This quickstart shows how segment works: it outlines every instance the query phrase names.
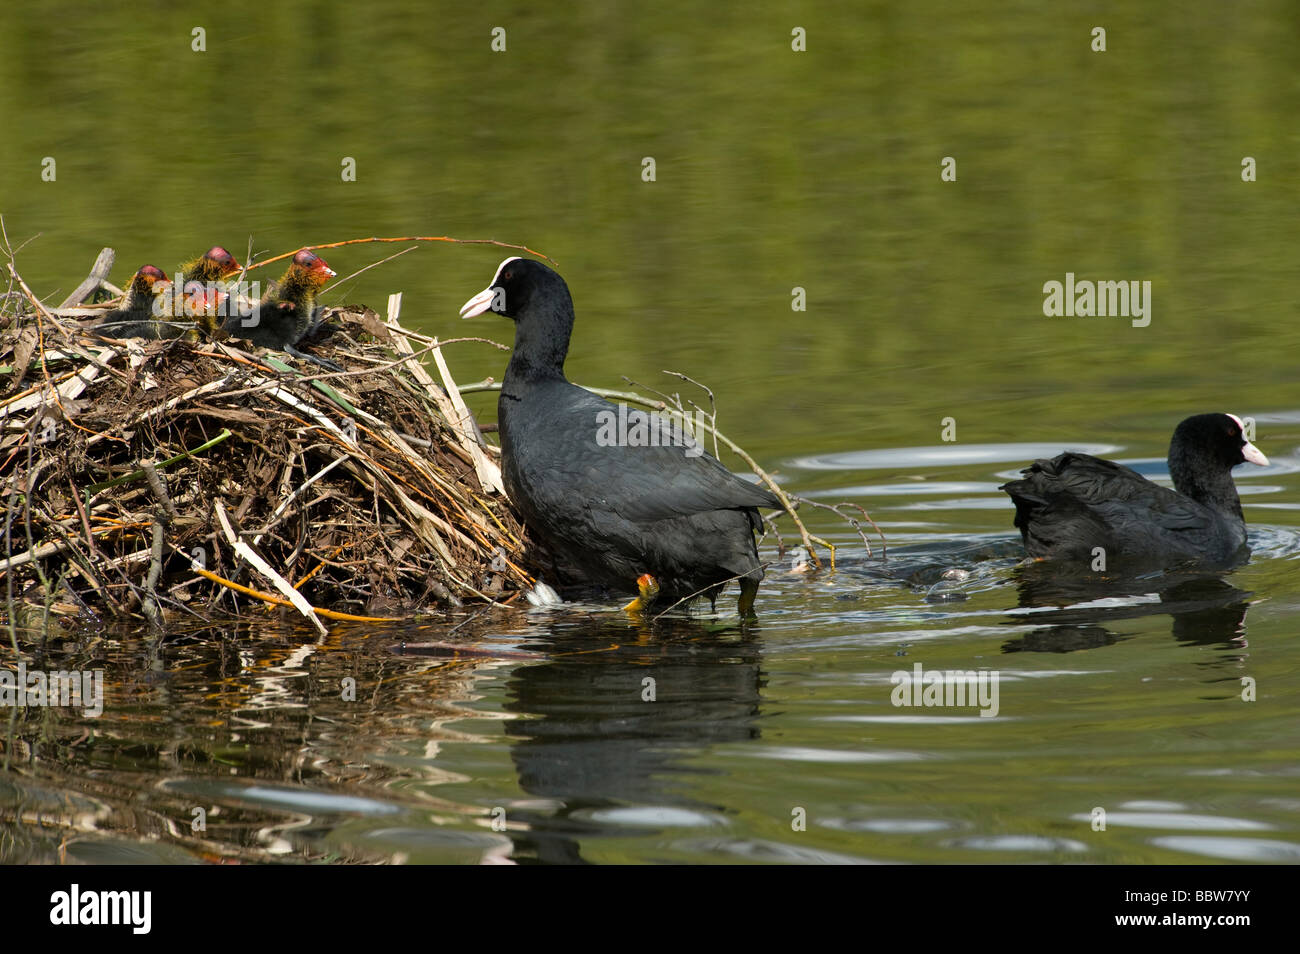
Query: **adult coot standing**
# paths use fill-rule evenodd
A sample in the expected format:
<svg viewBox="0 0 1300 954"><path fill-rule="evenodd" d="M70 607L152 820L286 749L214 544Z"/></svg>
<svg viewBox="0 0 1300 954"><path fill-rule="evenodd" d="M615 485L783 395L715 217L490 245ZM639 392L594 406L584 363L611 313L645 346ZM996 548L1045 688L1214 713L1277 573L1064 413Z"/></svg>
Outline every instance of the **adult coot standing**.
<svg viewBox="0 0 1300 954"><path fill-rule="evenodd" d="M1028 555L1093 565L1101 547L1108 564L1162 566L1191 562L1208 566L1226 567L1243 561L1248 554L1244 516L1230 470L1244 461L1267 467L1267 457L1245 438L1243 420L1231 414L1216 413L1192 416L1178 424L1171 441L1167 465L1176 490L1165 489L1121 464L1070 451L1049 460L1039 460L1022 472L1025 477L1002 486L1016 504L1016 518Z"/></svg>
<svg viewBox="0 0 1300 954"><path fill-rule="evenodd" d="M527 524L548 548L580 569L589 581L641 595L627 609L671 604L698 593L715 602L727 580L740 579L739 612L751 617L755 595L763 575L753 534L762 526L757 508L782 506L773 494L734 475L663 417L623 409L566 380L563 369L575 315L569 289L560 275L540 262L514 257L502 262L489 286L466 303L459 312L464 319L492 310L515 320L515 342L498 403L504 486ZM611 435L610 422L635 421L641 438L625 433Z"/></svg>

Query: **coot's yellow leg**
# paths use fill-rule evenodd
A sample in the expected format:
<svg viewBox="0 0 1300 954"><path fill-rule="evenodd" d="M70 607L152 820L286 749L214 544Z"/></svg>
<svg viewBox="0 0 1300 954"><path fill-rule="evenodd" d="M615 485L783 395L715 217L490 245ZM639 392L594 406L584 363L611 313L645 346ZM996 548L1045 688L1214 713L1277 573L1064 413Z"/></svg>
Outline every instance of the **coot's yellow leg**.
<svg viewBox="0 0 1300 954"><path fill-rule="evenodd" d="M637 582L639 596L623 607L624 611L632 614L644 612L658 595L661 586L651 574L645 573L638 577Z"/></svg>

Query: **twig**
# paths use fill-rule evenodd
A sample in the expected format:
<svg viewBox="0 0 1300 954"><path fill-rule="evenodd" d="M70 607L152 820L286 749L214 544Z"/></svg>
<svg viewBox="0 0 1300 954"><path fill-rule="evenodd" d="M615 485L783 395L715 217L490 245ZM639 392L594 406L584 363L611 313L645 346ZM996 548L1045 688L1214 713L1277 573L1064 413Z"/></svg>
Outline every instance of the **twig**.
<svg viewBox="0 0 1300 954"><path fill-rule="evenodd" d="M147 483L158 502L162 507L167 517L172 520L177 519L179 515L174 503L168 493L155 464L152 460L141 461L141 468ZM174 458L172 462L181 459L188 455L183 454L181 458Z"/></svg>
<svg viewBox="0 0 1300 954"><path fill-rule="evenodd" d="M862 529L858 520L843 513L840 507L848 507L858 510L877 532L882 542L882 560L887 559L887 541L883 533L865 509L859 505L849 502L844 502L833 505L828 505L802 497L793 497L801 504L806 504L815 508L828 510L847 521L859 536L864 544L868 556L872 556L872 549L869 541Z"/></svg>
<svg viewBox="0 0 1300 954"><path fill-rule="evenodd" d="M146 594L141 603L141 611L153 630L157 632L162 630L162 615L158 605L156 587L161 575L165 534L163 521L155 516L152 528L151 562L144 588Z"/></svg>
<svg viewBox="0 0 1300 954"><path fill-rule="evenodd" d="M240 584L198 567L193 567L194 571L203 577L237 592L276 606L289 607L294 605L290 601L279 599L273 595ZM312 611L316 616L339 621L372 622L401 622L401 618L385 617L372 617L349 614L313 607ZM318 619L316 624L320 626Z"/></svg>
<svg viewBox="0 0 1300 954"><path fill-rule="evenodd" d="M258 554L235 534L226 515L224 505L217 499L215 506L215 513L225 537L235 552L270 580L300 613L311 620L323 636L329 632L316 615L315 608Z"/></svg>
<svg viewBox="0 0 1300 954"><path fill-rule="evenodd" d="M363 267L353 272L346 276L334 280L330 285L331 291L337 291L342 285L363 273L371 269L395 259L410 252L415 250L418 246L413 245Z"/></svg>
<svg viewBox="0 0 1300 954"><path fill-rule="evenodd" d="M152 465L155 471L172 465L201 453L222 442L233 435L229 429L223 429L219 434L203 444L191 450L188 449L170 459ZM139 479L147 473L144 469L139 469L109 481L93 484L86 488L86 494L92 494L113 487Z"/></svg>
<svg viewBox="0 0 1300 954"><path fill-rule="evenodd" d="M653 617L651 621L656 621L676 607L727 583L738 580L748 576L748 572L732 576L715 584L704 587L674 602ZM765 569L773 564L770 561L759 563L759 569Z"/></svg>
<svg viewBox="0 0 1300 954"><path fill-rule="evenodd" d="M79 306L88 297L95 292L108 277L115 262L115 252L113 248L105 247L99 253L89 274L60 305L58 309L65 309Z"/></svg>
<svg viewBox="0 0 1300 954"><path fill-rule="evenodd" d="M433 356L454 414L448 418L462 445L471 456L479 482L485 492L498 494L504 498L506 493L500 468L496 463L488 459L482 448L485 442L474 418L461 396L440 349L435 340ZM437 393L432 381L420 365L416 375L428 392L438 400Z"/></svg>
<svg viewBox="0 0 1300 954"><path fill-rule="evenodd" d="M338 457L307 480L301 485L277 507L264 526L262 531L253 539L253 546L259 545L264 534L274 526L287 508L311 486L341 464L347 461L347 457Z"/></svg>
<svg viewBox="0 0 1300 954"><path fill-rule="evenodd" d="M317 250L335 248L357 244L413 242L444 242L471 245L489 245L523 251L535 256L546 259L558 268L558 264L547 255L523 245L513 244L490 239L462 239L446 236L406 236L386 238L374 237L352 239L329 243L307 245L262 261L248 269L259 268L293 256L301 249Z"/></svg>
<svg viewBox="0 0 1300 954"><path fill-rule="evenodd" d="M716 426L717 410L715 396L711 389L702 383L683 373L665 369L661 372L693 384L705 391L709 398L710 410L705 413L694 401L690 402L696 410L707 414L710 424L714 429L714 457L719 456L718 451Z"/></svg>

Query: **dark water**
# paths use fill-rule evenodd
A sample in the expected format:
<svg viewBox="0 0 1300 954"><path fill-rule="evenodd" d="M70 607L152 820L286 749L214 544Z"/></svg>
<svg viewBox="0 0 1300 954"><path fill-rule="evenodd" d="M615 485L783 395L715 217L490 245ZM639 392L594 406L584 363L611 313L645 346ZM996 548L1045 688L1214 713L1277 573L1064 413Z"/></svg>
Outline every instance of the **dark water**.
<svg viewBox="0 0 1300 954"><path fill-rule="evenodd" d="M245 626L174 634L159 648L134 631L60 630L28 665L106 669L107 701L98 720L64 709L0 710L0 861L591 861L1294 862L1300 859L1300 582L1300 419L1293 284L1300 177L1294 146L1296 10L1283 3L1185 3L1164 11L1104 4L1084 14L1032 5L743 5L730 10L615 4L576 14L521 4L466 13L404 4L234 3L221 12L124 17L77 3L9 8L0 47L0 211L17 253L18 268L38 293L61 300L107 243L119 251L118 282L144 261L170 268L215 242L273 252L360 236L451 235L523 242L556 258L578 304L570 376L591 386L665 385L664 367L702 378L719 394L721 427L799 495L865 505L890 541L887 560L829 514L811 512L812 529L840 545L836 569L797 575L769 537L759 626L742 632L726 614L632 624L611 604L438 620L381 630L341 624L326 638L260 616ZM1250 565L1216 578L1152 577L1089 592L1023 569L1001 483L1031 458L1070 447L1115 456L1160 479L1169 435L1182 416L1211 409L1253 417L1271 467L1237 472L1254 552ZM456 308L489 280L504 251L432 243L334 287L333 299L372 303L403 290L405 321L430 333L508 335L504 322L459 323ZM1043 284L1078 278L1152 282L1152 322L1043 316ZM891 675L919 663L927 670L998 671L998 712L891 705ZM502 354L466 343L448 356L461 382L503 373ZM324 253L343 276L402 248L376 244ZM452 642L478 655L427 655L402 645ZM207 26L207 53L189 50L195 25ZM1107 27L1107 52L1089 50L1093 26ZM807 29L808 52L790 51L792 27ZM940 181L942 157L957 159L957 182ZM507 52L489 49L496 25L507 28ZM356 159L357 181L340 180L343 157ZM57 180L41 182L42 158L56 159ZM1245 156L1257 160L1257 182L1240 179ZM656 182L641 181L644 157L656 158ZM795 286L807 292L807 311L790 310Z"/></svg>

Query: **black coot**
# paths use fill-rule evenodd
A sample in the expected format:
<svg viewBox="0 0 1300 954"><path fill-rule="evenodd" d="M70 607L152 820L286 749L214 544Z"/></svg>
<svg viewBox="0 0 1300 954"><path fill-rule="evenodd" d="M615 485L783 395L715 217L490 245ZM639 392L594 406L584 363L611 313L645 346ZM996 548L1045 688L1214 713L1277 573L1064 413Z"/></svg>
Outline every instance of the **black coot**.
<svg viewBox="0 0 1300 954"><path fill-rule="evenodd" d="M1189 561L1210 566L1232 566L1247 557L1245 521L1230 470L1244 461L1266 466L1268 458L1244 438L1242 421L1232 414L1203 414L1186 418L1175 430L1169 450L1168 468L1176 490L1162 488L1124 465L1069 451L1050 460L1039 460L1022 472L1025 477L1002 486L1016 504L1015 524L1020 530L1028 554L1094 566L1094 548L1103 547L1107 569L1119 565L1169 566Z"/></svg>
<svg viewBox="0 0 1300 954"><path fill-rule="evenodd" d="M575 315L569 289L560 275L539 262L515 257L502 262L489 286L462 306L461 315L466 318L492 310L515 320L515 343L499 399L498 411L505 488L529 527L557 555L573 563L592 582L642 595L629 607L666 606L702 590L714 602L728 579L741 578L740 613L749 617L762 573L753 534L761 525L756 507L780 508L776 496L737 477L661 417L627 410L567 381L562 372Z"/></svg>

